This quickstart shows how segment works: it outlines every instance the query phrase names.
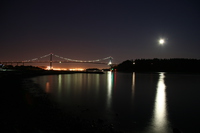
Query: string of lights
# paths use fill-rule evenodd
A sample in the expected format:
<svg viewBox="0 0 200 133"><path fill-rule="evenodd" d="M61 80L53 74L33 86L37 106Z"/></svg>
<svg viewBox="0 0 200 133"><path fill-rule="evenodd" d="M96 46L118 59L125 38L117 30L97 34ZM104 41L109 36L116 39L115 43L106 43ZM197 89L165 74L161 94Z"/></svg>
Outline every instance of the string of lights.
<svg viewBox="0 0 200 133"><path fill-rule="evenodd" d="M39 59L45 58L50 56L51 55L52 55L63 60L65 60L71 62L87 62L85 63L90 62L99 62L104 60L113 59L113 57L111 57L111 56L100 59L92 60L79 60L67 58L54 54L50 53L51 54L47 54L38 58L34 58L29 60L25 60L22 62L30 62L35 61L39 61Z"/></svg>
<svg viewBox="0 0 200 133"><path fill-rule="evenodd" d="M39 60L39 59L47 57L51 55L52 54L47 54L38 58L33 58L33 59L21 61L24 62L29 62Z"/></svg>

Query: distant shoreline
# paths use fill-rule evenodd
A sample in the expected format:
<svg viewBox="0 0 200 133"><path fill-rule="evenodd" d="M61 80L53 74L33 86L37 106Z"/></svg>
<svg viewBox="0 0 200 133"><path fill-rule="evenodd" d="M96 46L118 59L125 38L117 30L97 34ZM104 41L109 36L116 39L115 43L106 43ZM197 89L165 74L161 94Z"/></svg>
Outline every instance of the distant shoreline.
<svg viewBox="0 0 200 133"><path fill-rule="evenodd" d="M97 72L93 71L95 72L79 71L63 71L47 70L32 70L28 71L26 70L24 71L0 71L0 78L3 77L3 78L8 77L17 77L15 76L19 77L24 78L36 76L49 75L67 74L81 73L96 74L104 74L104 72L99 72L99 71Z"/></svg>
<svg viewBox="0 0 200 133"><path fill-rule="evenodd" d="M52 75L67 74L83 73L88 74L103 74L106 72L100 71L93 72L89 71L65 71L67 70L63 71L49 70L33 70L27 71L28 70L24 71L0 71L0 79L3 78L26 78L38 76L48 75ZM118 72L123 72L127 73L128 72L128 73L132 72L139 73L158 73L159 71L115 71ZM200 74L200 72L174 72L160 71L161 72L167 73L184 74ZM114 70L113 72L115 72Z"/></svg>

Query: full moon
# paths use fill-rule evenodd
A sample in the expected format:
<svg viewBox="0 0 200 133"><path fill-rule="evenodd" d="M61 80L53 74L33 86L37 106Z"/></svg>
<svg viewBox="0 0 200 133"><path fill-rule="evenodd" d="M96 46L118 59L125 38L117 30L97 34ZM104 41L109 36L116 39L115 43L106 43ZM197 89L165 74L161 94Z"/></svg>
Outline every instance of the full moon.
<svg viewBox="0 0 200 133"><path fill-rule="evenodd" d="M163 45L165 42L165 40L164 39L160 39L159 42L159 44Z"/></svg>

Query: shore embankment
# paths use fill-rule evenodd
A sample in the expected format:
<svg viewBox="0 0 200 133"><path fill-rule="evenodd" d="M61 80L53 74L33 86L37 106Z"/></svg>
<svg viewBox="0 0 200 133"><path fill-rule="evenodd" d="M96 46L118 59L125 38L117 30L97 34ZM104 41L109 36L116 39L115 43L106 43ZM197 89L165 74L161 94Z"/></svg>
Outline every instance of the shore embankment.
<svg viewBox="0 0 200 133"><path fill-rule="evenodd" d="M41 73L35 74L30 74L28 75L23 73L11 72L1 72L0 80L1 84L1 103L2 101L1 107L1 111L2 111L0 115L1 119L0 121L3 128L0 129L0 132L5 133L9 132L18 133L25 133L29 132L40 133L51 133L74 132L120 132L113 128L113 125L100 118L92 120L88 119L82 118L77 114L70 115L65 112L54 102L50 100L49 95L36 87L38 86L26 77L41 75ZM30 93L30 90L34 90L36 93ZM77 110L84 110L77 107ZM70 74L72 73L67 73Z"/></svg>
<svg viewBox="0 0 200 133"><path fill-rule="evenodd" d="M37 76L44 75L51 75L66 74L82 73L89 73L98 74L102 74L105 72L99 71L90 72L86 71L63 71L47 70L35 70L37 71L31 70L26 70L24 71L0 71L0 78L3 77L1 78L6 77L11 77L15 76L13 77L19 76L17 77L24 78Z"/></svg>

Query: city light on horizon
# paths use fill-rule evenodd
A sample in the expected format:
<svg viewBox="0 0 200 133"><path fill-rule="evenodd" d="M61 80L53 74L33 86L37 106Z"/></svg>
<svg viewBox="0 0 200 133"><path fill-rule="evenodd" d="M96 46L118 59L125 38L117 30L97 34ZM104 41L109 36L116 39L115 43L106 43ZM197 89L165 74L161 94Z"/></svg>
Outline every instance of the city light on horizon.
<svg viewBox="0 0 200 133"><path fill-rule="evenodd" d="M50 66L48 66L44 69L46 70L50 70L63 71L84 71L86 69L82 68L66 68L54 67L50 68Z"/></svg>

